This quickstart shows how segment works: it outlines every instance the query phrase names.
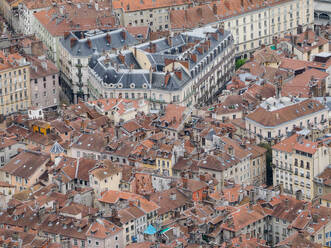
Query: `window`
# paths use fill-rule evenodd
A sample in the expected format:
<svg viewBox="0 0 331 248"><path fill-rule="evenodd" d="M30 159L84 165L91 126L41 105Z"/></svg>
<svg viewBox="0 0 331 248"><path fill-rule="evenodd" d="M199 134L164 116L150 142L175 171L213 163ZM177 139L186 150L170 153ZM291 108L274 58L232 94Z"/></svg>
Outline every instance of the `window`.
<svg viewBox="0 0 331 248"><path fill-rule="evenodd" d="M97 240L96 242L96 246L99 246L99 242Z"/></svg>

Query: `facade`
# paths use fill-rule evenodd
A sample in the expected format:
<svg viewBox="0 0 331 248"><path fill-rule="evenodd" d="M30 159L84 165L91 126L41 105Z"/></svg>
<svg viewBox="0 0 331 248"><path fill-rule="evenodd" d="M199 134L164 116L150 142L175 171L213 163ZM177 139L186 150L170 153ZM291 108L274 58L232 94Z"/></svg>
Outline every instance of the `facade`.
<svg viewBox="0 0 331 248"><path fill-rule="evenodd" d="M202 105L212 100L217 93L230 78L234 70L234 52L232 35L221 27L217 28L208 27L210 28L199 28L192 31L171 37L164 38L132 47L129 51L124 51L118 55L107 55L99 57L93 57L89 63L89 85L90 99L97 99L101 97L108 98L125 98L132 99L141 98L148 99L151 103L151 108L162 108L164 104L170 103L174 103L186 106L198 104Z"/></svg>
<svg viewBox="0 0 331 248"><path fill-rule="evenodd" d="M162 1L158 2L146 1L137 1L133 0L127 1L121 0L117 0L112 2L114 11L121 25L125 26L149 26L152 31L158 31L167 30L170 28L170 24L169 11L172 9L185 9L192 3L188 0Z"/></svg>
<svg viewBox="0 0 331 248"><path fill-rule="evenodd" d="M110 31L94 30L82 32L80 31L66 33L59 43L59 55L57 63L61 71L61 78L62 86L66 94L75 103L77 103L77 96L85 100L89 99L88 80L89 74L88 67L89 61L93 55L106 53L105 52L117 54L122 48L131 46L139 43L139 41L135 38L125 29L116 29L118 30Z"/></svg>
<svg viewBox="0 0 331 248"><path fill-rule="evenodd" d="M30 78L31 92L30 90L31 98L31 107L40 108L38 109L56 108L60 104L59 95L60 91L59 82L59 72L55 65L50 61L44 58L39 59L34 57L28 57L28 61L29 61L31 65L30 70Z"/></svg>
<svg viewBox="0 0 331 248"><path fill-rule="evenodd" d="M52 61L57 63L59 58L59 40L64 37L65 33L75 30L85 30L104 29L108 29L114 26L114 18L110 13L109 8L110 6L108 1L93 4L87 3L72 4L72 2L62 3L59 7L57 4L49 3L52 7L33 13L32 28L32 32L36 35L39 40L41 40L48 49L47 54ZM85 13L82 15L77 13Z"/></svg>
<svg viewBox="0 0 331 248"><path fill-rule="evenodd" d="M272 147L273 151L273 177L274 185L281 185L284 190L284 192L290 195L296 196L300 199L313 200L315 196L314 193L315 191L314 178L321 173L328 167L329 159L328 148L321 144L306 139L298 134L295 134Z"/></svg>
<svg viewBox="0 0 331 248"><path fill-rule="evenodd" d="M256 109L245 117L245 121L246 129L249 133L249 137L253 137L260 140L271 141L282 139L284 137L295 128L316 128L319 130L324 130L327 126L328 111L323 104L316 100L312 99L300 100L296 98L280 97L282 98L270 98L265 101Z"/></svg>
<svg viewBox="0 0 331 248"><path fill-rule="evenodd" d="M258 48L263 44L268 45L272 45L274 37L283 37L288 33L296 34L298 30L304 30L308 27L312 27L314 20L314 4L312 0L276 1L262 1L258 0L250 1L240 0L230 1L212 2L207 5L213 11L204 11L204 5L195 7L197 14L193 20L189 17L193 14L187 10L174 10L170 11L171 30L177 32L181 32L185 29L191 29L201 25L212 25L215 21L224 23L224 27L232 33L234 37L234 41L236 48L236 55L247 58L251 52ZM205 20L211 20L209 24L205 23ZM216 18L209 18L213 13Z"/></svg>
<svg viewBox="0 0 331 248"><path fill-rule="evenodd" d="M321 36L317 32L317 35L312 29L308 29L301 33L301 32L296 35L287 36L279 41L276 47L284 51L291 51L296 58L300 60L308 61L312 61L313 56L320 53L329 52L329 44L327 39Z"/></svg>
<svg viewBox="0 0 331 248"><path fill-rule="evenodd" d="M122 176L122 172L119 166L111 164L106 163L107 160L106 160L103 167L96 168L89 171L89 179L90 185L94 190L97 196L100 197L102 192L110 190L115 190L115 191L119 190L119 187Z"/></svg>
<svg viewBox="0 0 331 248"><path fill-rule="evenodd" d="M27 110L30 106L31 101L30 96L30 64L21 55L17 54L11 54L7 55L1 52L0 55L0 80L1 84L0 88L1 92L0 103L1 107L0 110L0 114L6 115L22 110Z"/></svg>
<svg viewBox="0 0 331 248"><path fill-rule="evenodd" d="M10 184L14 185L16 192L19 192L30 187L37 182L39 178L46 170L46 165L50 158L50 157L46 155L39 152L24 150L16 156L9 161L5 166L1 167L0 172L1 180Z"/></svg>
<svg viewBox="0 0 331 248"><path fill-rule="evenodd" d="M3 166L12 158L17 155L19 151L17 150L25 148L25 144L19 142L13 139L5 138L1 138L0 147L0 165Z"/></svg>
<svg viewBox="0 0 331 248"><path fill-rule="evenodd" d="M104 219L100 219L98 218L95 222L91 224L86 234L87 238L87 246L93 248L97 248L101 247L103 248L110 247L119 248L123 248L125 247L125 243L123 241L123 229L108 221Z"/></svg>

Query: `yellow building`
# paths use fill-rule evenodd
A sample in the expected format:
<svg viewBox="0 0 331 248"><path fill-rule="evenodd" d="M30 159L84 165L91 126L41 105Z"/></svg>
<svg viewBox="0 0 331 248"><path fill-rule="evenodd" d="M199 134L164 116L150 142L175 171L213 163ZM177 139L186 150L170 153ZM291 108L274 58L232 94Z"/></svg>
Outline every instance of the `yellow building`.
<svg viewBox="0 0 331 248"><path fill-rule="evenodd" d="M0 52L0 114L7 115L16 112L20 110L27 110L30 106L31 102L30 91L30 73L29 68L30 64L20 55L18 53L6 55L2 52Z"/></svg>
<svg viewBox="0 0 331 248"><path fill-rule="evenodd" d="M38 133L39 133L46 136L47 135L50 133L50 124L48 122L40 121L35 121L32 125L33 132Z"/></svg>
<svg viewBox="0 0 331 248"><path fill-rule="evenodd" d="M172 176L172 165L173 167L172 161L172 157L173 157L171 152L159 151L156 158L156 162L157 168L158 170L161 175L170 176Z"/></svg>
<svg viewBox="0 0 331 248"><path fill-rule="evenodd" d="M327 168L329 160L328 157L328 148L316 142L310 141L299 135L295 134L272 147L273 165L273 181L274 185L279 185L283 187L285 193L296 196L300 199L308 200L309 201L314 199L314 178L324 170Z"/></svg>

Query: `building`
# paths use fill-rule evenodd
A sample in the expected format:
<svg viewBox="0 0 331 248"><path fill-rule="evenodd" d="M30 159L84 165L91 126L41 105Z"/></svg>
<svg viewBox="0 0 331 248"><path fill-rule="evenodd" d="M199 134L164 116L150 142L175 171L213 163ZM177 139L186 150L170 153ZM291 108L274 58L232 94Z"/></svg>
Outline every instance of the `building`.
<svg viewBox="0 0 331 248"><path fill-rule="evenodd" d="M324 130L327 126L328 111L326 107L317 100L311 99L300 100L296 98L280 97L282 98L270 98L265 101L252 112L245 117L245 121L246 129L249 133L249 137L253 137L258 139L270 142L280 139L296 128L316 128L319 130Z"/></svg>
<svg viewBox="0 0 331 248"><path fill-rule="evenodd" d="M86 235L87 239L87 243L88 247L96 248L100 247L104 248L109 247L120 248L124 248L125 244L123 238L123 229L110 222L105 219L103 219L97 218L95 222L91 224L87 231Z"/></svg>
<svg viewBox="0 0 331 248"><path fill-rule="evenodd" d="M151 108L163 108L166 103L174 103L186 106L198 104L201 105L212 101L213 97L218 93L226 82L230 79L234 69L234 63L233 42L232 35L221 27L217 28L207 27L198 29L171 37L166 37L148 43L144 43L133 47L127 51L123 51L117 55L112 54L99 57L93 57L89 63L89 85L90 99L108 98L147 99L151 102Z"/></svg>
<svg viewBox="0 0 331 248"><path fill-rule="evenodd" d="M308 140L297 134L295 134L290 137L283 140L272 147L273 161L273 181L274 185L281 185L284 190L284 192L290 195L296 196L300 199L312 200L316 196L314 195L315 189L314 178L325 170L329 163L329 155L328 148L322 144Z"/></svg>
<svg viewBox="0 0 331 248"><path fill-rule="evenodd" d="M122 170L119 165L110 163L107 159L103 162L103 166L99 166L99 167L91 169L89 172L89 177L90 185L94 190L98 197L100 197L102 192L108 191L109 190L113 190L117 191L119 190L120 182L122 178Z"/></svg>
<svg viewBox="0 0 331 248"><path fill-rule="evenodd" d="M170 24L169 11L172 9L185 9L192 4L190 0L177 0L173 1L165 0L154 2L151 0L144 1L126 0L116 0L112 2L113 10L120 22L120 25L127 26L150 26L151 30L154 31L169 30Z"/></svg>
<svg viewBox="0 0 331 248"><path fill-rule="evenodd" d="M99 99L88 103L93 106L99 113L109 117L110 120L113 121L115 125L119 124L121 122L126 122L130 120L135 119L137 113L141 112L145 114L150 114L150 106L149 102L143 99L113 99L115 98L109 99Z"/></svg>
<svg viewBox="0 0 331 248"><path fill-rule="evenodd" d="M109 10L110 6L109 2L103 1L104 2L95 3L92 7L92 3L78 3L76 4L66 3L59 6L56 4L50 8L33 13L32 27L32 31L44 44L48 48L47 53L48 56L53 62L57 62L60 55L58 50L60 38L63 38L65 33L75 30L109 29L114 27L115 21Z"/></svg>
<svg viewBox="0 0 331 248"><path fill-rule="evenodd" d="M1 0L0 3L0 11L2 15L9 25L10 27L14 29L19 24L18 13L18 7L22 1L23 0Z"/></svg>
<svg viewBox="0 0 331 248"><path fill-rule="evenodd" d="M314 177L314 196L317 197L321 197L322 195L326 195L330 193L331 193L331 166L329 165L325 170L321 172L321 173ZM329 154L330 156L330 153Z"/></svg>
<svg viewBox="0 0 331 248"><path fill-rule="evenodd" d="M323 37L319 36L318 31L316 34L312 29L307 29L306 31L300 32L296 35L285 36L285 37L279 40L276 46L277 48L282 50L286 52L287 51L291 52L296 58L300 60L311 61L314 55L325 52L329 52L329 45L328 40Z"/></svg>
<svg viewBox="0 0 331 248"><path fill-rule="evenodd" d="M311 27L314 21L314 6L313 1L309 0L304 1L300 0L282 1L277 1L273 0L269 1L255 0L251 1L245 0L228 1L213 2L207 3L208 7L203 4L202 5L192 6L193 10L188 9L174 10L170 11L170 20L171 30L175 32L182 32L186 29L192 29L201 25L212 25L218 22L224 23L224 28L228 30L233 34L237 57L249 58L249 54L259 47L263 44L272 46L274 37L283 37L288 33L297 34L298 31ZM212 14L217 18L211 18Z"/></svg>
<svg viewBox="0 0 331 248"><path fill-rule="evenodd" d="M0 78L1 82L0 91L0 103L1 107L0 110L0 114L6 115L22 110L27 110L30 106L31 101L30 86L30 65L25 58L20 55L16 53L7 55L0 51Z"/></svg>
<svg viewBox="0 0 331 248"><path fill-rule="evenodd" d="M50 156L43 154L39 152L24 150L17 155L13 158L4 166L0 168L0 172L1 180L10 184L14 185L16 188L16 192L21 191L30 187L38 181L40 176L47 170L46 165L50 159Z"/></svg>
<svg viewBox="0 0 331 248"><path fill-rule="evenodd" d="M77 103L77 97L87 100L89 98L88 83L88 65L91 58L97 54L112 53L117 54L121 49L135 45L139 43L139 41L129 33L125 28L120 29L105 31L97 29L95 30L89 30L84 32L80 31L67 32L59 42L59 55L57 63L61 71L61 83L67 96L75 103Z"/></svg>
<svg viewBox="0 0 331 248"><path fill-rule="evenodd" d="M54 64L50 61L43 57L39 58L28 56L27 59L30 63L30 78L31 92L30 90L31 98L31 107L39 108L44 109L52 108L56 108L60 103L59 97L60 93L59 80L59 71Z"/></svg>
<svg viewBox="0 0 331 248"><path fill-rule="evenodd" d="M21 149L25 148L25 144L21 143L16 140L2 137L0 143L0 165L3 166L11 159L19 153L19 149Z"/></svg>

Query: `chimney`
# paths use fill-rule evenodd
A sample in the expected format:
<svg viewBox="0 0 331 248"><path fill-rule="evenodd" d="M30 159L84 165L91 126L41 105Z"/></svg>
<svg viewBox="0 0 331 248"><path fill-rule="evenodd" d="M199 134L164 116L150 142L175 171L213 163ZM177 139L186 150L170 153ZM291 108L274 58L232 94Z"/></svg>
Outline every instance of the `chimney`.
<svg viewBox="0 0 331 248"><path fill-rule="evenodd" d="M172 38L169 36L167 36L167 42L170 47L172 47Z"/></svg>
<svg viewBox="0 0 331 248"><path fill-rule="evenodd" d="M232 146L230 145L228 148L228 155L234 156L234 150Z"/></svg>
<svg viewBox="0 0 331 248"><path fill-rule="evenodd" d="M188 186L188 179L186 178L182 178L183 185L183 189L184 187L186 189Z"/></svg>
<svg viewBox="0 0 331 248"><path fill-rule="evenodd" d="M90 50L92 47L92 43L90 39L87 39L87 44Z"/></svg>
<svg viewBox="0 0 331 248"><path fill-rule="evenodd" d="M196 64L197 60L197 55L195 54L191 54L191 56L190 56L193 62L194 61Z"/></svg>
<svg viewBox="0 0 331 248"><path fill-rule="evenodd" d="M109 44L111 44L111 36L108 32L106 35L106 39Z"/></svg>
<svg viewBox="0 0 331 248"><path fill-rule="evenodd" d="M134 56L136 59L137 55L137 49L138 48L134 47Z"/></svg>
<svg viewBox="0 0 331 248"><path fill-rule="evenodd" d="M118 56L118 57L122 64L125 64L125 56L120 53Z"/></svg>
<svg viewBox="0 0 331 248"><path fill-rule="evenodd" d="M199 17L202 17L202 8L200 7L197 8L197 13Z"/></svg>
<svg viewBox="0 0 331 248"><path fill-rule="evenodd" d="M71 38L70 41L70 47L72 48L76 43L77 39L75 38Z"/></svg>
<svg viewBox="0 0 331 248"><path fill-rule="evenodd" d="M182 80L182 71L181 70L177 70L176 69L175 74L178 78L180 80Z"/></svg>
<svg viewBox="0 0 331 248"><path fill-rule="evenodd" d="M217 6L214 2L213 7L213 14L216 15L217 15Z"/></svg>
<svg viewBox="0 0 331 248"><path fill-rule="evenodd" d="M312 215L313 221L314 224L318 223L318 217L319 217L317 213L313 213Z"/></svg>
<svg viewBox="0 0 331 248"><path fill-rule="evenodd" d="M164 81L165 79L164 83L166 87L169 81L171 76L169 72L167 72L165 76L165 77Z"/></svg>
<svg viewBox="0 0 331 248"><path fill-rule="evenodd" d="M124 30L121 31L121 36L123 40L126 40L126 31Z"/></svg>

